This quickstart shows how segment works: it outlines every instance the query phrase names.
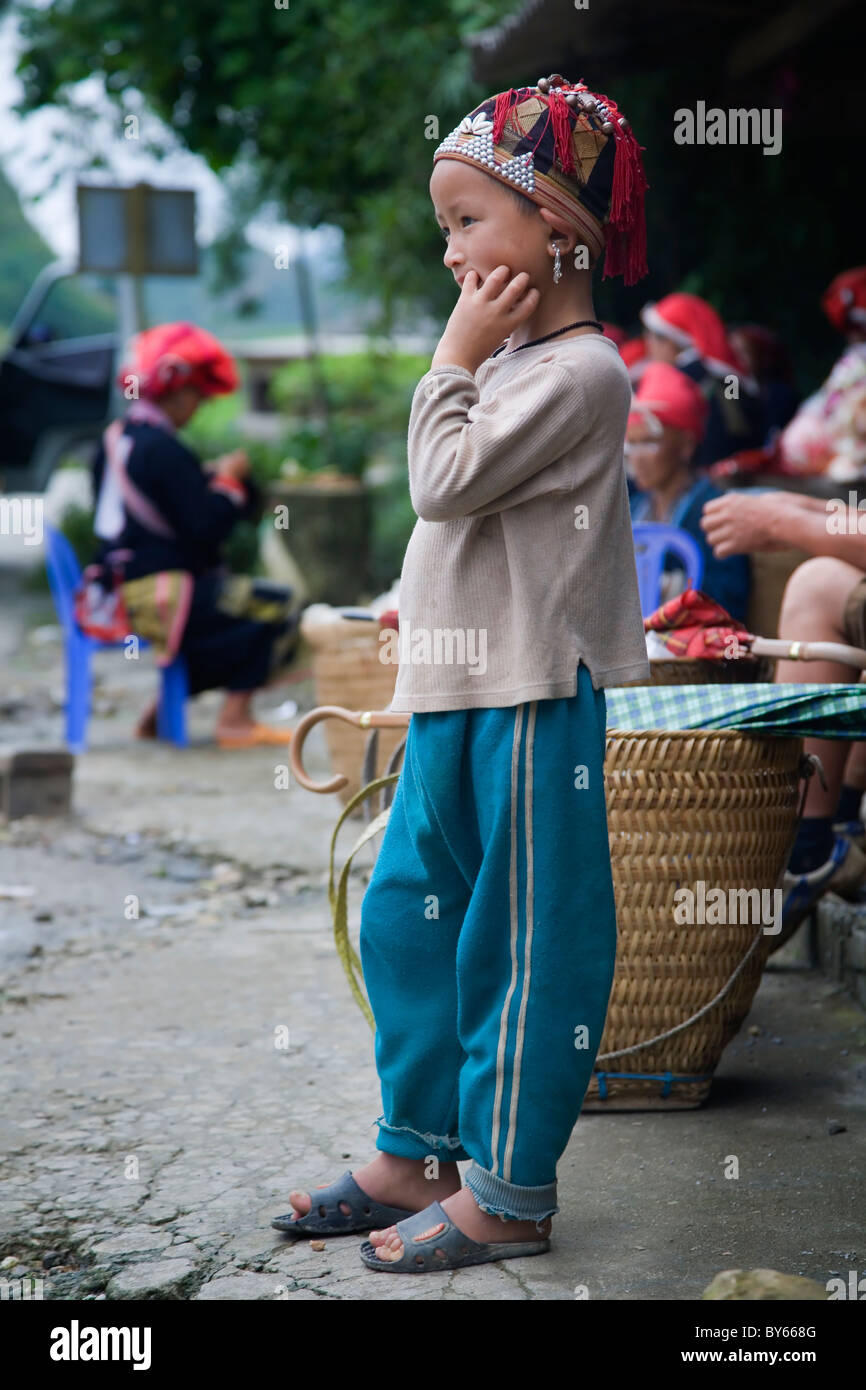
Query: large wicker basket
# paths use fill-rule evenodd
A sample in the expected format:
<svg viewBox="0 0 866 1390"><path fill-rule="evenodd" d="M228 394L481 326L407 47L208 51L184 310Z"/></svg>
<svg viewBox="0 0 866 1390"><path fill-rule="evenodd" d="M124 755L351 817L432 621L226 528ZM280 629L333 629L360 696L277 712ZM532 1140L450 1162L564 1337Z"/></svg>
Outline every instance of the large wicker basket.
<svg viewBox="0 0 866 1390"><path fill-rule="evenodd" d="M335 705L360 710L386 710L393 697L397 672L396 664L383 663L379 658L384 646L379 640L379 622L338 618L326 623L301 623L302 634L312 648L312 663L317 705ZM334 719L328 719L324 726L333 772L345 774L349 782L337 793L344 806L359 789L366 732ZM389 758L405 731L384 729L379 731L375 771L377 777L385 772ZM360 809L353 814L360 816Z"/></svg>
<svg viewBox="0 0 866 1390"><path fill-rule="evenodd" d="M732 731L608 732L605 767L607 814L618 927L617 961L606 1026L584 1109L693 1108L706 1099L720 1055L748 1014L774 937L752 919L724 924L681 925L675 918L677 888L723 888L728 903L730 889L776 889L796 830L802 743L801 738L757 737ZM664 1041L622 1052L674 1030Z"/></svg>

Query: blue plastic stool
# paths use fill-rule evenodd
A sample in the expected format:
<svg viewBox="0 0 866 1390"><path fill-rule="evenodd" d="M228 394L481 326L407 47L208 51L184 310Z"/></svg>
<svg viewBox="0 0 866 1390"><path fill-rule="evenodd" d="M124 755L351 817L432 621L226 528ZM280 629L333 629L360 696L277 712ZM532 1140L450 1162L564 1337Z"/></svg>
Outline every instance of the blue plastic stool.
<svg viewBox="0 0 866 1390"><path fill-rule="evenodd" d="M74 595L82 575L73 549L67 538L55 528L45 525L45 533L47 574L57 614L63 633L66 670L66 739L69 749L76 753L85 751L87 730L91 704L91 655L94 650L120 647L123 643L102 642L83 633L76 622L74 610ZM179 655L170 665L161 669L161 687L157 718L158 735L181 747L188 746L185 713L185 704L188 697L188 678L184 659ZM138 639L142 649L148 645L143 639Z"/></svg>
<svg viewBox="0 0 866 1390"><path fill-rule="evenodd" d="M692 587L700 589L704 568L704 556L694 538L681 528L664 523L650 522L638 522L633 525L636 564L642 617L646 617L657 609L662 602L661 583L666 552L672 552L683 562Z"/></svg>

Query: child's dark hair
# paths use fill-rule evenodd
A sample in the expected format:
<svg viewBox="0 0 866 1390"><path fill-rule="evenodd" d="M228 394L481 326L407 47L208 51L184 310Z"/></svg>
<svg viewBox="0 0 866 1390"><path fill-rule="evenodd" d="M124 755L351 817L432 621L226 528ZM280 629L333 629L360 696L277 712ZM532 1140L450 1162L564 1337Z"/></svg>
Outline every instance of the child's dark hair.
<svg viewBox="0 0 866 1390"><path fill-rule="evenodd" d="M515 187L511 187L503 181L497 180L504 192L509 195L514 202L516 202L521 212L526 216L530 216L538 211L537 205Z"/></svg>

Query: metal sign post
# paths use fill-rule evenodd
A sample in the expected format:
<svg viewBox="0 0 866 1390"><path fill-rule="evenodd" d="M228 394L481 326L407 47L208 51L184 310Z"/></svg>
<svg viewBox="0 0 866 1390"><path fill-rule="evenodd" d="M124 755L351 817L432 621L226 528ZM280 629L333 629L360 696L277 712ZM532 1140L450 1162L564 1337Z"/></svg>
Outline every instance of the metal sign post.
<svg viewBox="0 0 866 1390"><path fill-rule="evenodd" d="M195 190L163 189L140 182L131 187L78 184L77 191L79 234L79 271L115 274L117 278L119 322L122 346L147 325L143 281L144 275L197 275L200 268L195 234Z"/></svg>

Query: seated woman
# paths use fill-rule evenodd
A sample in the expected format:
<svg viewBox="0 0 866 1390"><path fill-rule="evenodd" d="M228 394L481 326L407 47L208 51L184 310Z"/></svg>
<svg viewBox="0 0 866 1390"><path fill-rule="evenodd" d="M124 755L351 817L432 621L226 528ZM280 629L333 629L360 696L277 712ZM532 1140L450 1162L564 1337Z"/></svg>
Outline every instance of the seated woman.
<svg viewBox="0 0 866 1390"><path fill-rule="evenodd" d="M821 304L831 324L845 338L847 346L820 389L806 400L782 433L779 444L786 471L790 473L822 473L842 481L861 481L866 475L866 267L857 267L837 275L822 297Z"/></svg>
<svg viewBox="0 0 866 1390"><path fill-rule="evenodd" d="M133 357L118 378L127 398L136 396L125 415L108 427L94 465L96 507L95 530L103 545L99 560L119 574L130 631L152 642L162 665L181 652L186 662L191 694L218 687L227 692L216 726L216 743L225 748L288 743L291 731L258 724L252 715L252 695L268 683L294 654L298 640L298 615L290 590L227 573L221 561L221 546L241 518L253 515L258 503L245 452L239 450L205 466L176 436L205 398L235 391L239 382L233 359L215 338L190 323L163 324L138 335L133 342ZM138 737L156 737L156 702L137 725Z"/></svg>
<svg viewBox="0 0 866 1390"><path fill-rule="evenodd" d="M708 302L693 294L673 293L641 310L648 359L673 364L697 384L709 403L709 413L705 429L695 455L695 465L702 468L742 450L761 447L765 439L764 410L757 383L731 344L721 317Z"/></svg>
<svg viewBox="0 0 866 1390"><path fill-rule="evenodd" d="M701 439L708 414L707 402L698 387L675 367L655 361L646 367L636 392L628 422L625 449L628 468L634 488L629 492L632 521L664 522L684 529L697 543L704 557L704 573L699 588L717 601L737 620L744 623L751 584L749 556L734 555L724 559L717 559L699 523L705 502L723 494L708 478L696 475L693 464L696 447ZM665 572L682 571L681 562L669 554L665 560ZM685 587L681 578L679 589L668 583L665 599Z"/></svg>

